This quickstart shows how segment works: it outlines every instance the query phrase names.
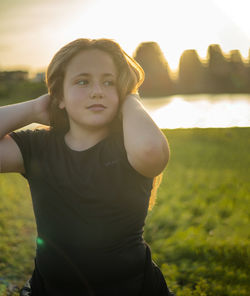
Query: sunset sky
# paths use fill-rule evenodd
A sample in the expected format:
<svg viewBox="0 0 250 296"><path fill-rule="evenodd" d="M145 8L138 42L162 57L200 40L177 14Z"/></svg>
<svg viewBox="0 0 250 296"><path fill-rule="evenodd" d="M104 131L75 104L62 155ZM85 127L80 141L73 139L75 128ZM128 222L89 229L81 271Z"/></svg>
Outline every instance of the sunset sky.
<svg viewBox="0 0 250 296"><path fill-rule="evenodd" d="M132 55L139 43L145 41L156 41L160 46L170 66L173 70L177 68L180 56L185 49L196 49L201 57L205 58L208 46L214 43L220 44L222 50L226 53L233 49L239 49L244 57L248 56L250 45L250 35L249 0L152 0L45 0L41 1L35 0L1 0L0 5L0 70L13 69L26 69L31 71L44 70L57 50L67 43L77 38L111 38L118 42L128 54Z"/></svg>

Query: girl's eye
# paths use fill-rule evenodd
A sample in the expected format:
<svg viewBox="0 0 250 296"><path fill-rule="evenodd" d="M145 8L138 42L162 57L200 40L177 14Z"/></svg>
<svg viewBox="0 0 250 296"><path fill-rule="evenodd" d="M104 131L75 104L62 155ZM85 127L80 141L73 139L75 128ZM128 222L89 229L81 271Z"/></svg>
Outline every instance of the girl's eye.
<svg viewBox="0 0 250 296"><path fill-rule="evenodd" d="M84 85L88 84L88 81L86 80L79 80L75 83L79 85Z"/></svg>
<svg viewBox="0 0 250 296"><path fill-rule="evenodd" d="M82 79L77 81L76 80L76 84L81 86L85 86L85 85L89 84L89 81L84 79ZM116 83L113 81L104 81L104 85L107 86L112 86Z"/></svg>
<svg viewBox="0 0 250 296"><path fill-rule="evenodd" d="M105 81L104 84L108 86L113 86L115 84L114 81Z"/></svg>

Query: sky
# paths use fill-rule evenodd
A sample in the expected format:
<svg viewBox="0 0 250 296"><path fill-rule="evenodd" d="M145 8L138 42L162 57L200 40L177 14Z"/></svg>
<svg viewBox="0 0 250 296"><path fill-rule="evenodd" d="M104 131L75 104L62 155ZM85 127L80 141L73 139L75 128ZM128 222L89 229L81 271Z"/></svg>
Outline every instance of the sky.
<svg viewBox="0 0 250 296"><path fill-rule="evenodd" d="M249 0L69 0L0 0L0 70L6 70L21 69L31 71L41 71L45 70L53 56L63 45L77 38L110 38L118 42L129 55L133 55L137 47L141 42L154 41L158 43L172 70L177 70L180 56L185 49L196 49L201 58L205 58L209 44L219 44L226 55L233 49L239 49L244 59L248 57L250 45L250 35Z"/></svg>

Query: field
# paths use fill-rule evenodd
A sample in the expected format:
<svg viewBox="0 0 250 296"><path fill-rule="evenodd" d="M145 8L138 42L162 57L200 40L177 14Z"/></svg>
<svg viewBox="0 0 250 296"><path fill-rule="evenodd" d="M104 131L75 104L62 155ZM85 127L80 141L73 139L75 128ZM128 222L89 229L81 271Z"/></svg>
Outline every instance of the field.
<svg viewBox="0 0 250 296"><path fill-rule="evenodd" d="M250 128L204 129L188 129L163 130L167 137L171 151L170 161L164 173L162 183L159 189L156 205L148 215L145 228L144 239L150 244L154 261L158 264L163 272L169 286L178 296L227 296L249 296L250 284L250 229L249 225L250 211ZM7 290L14 290L15 285L20 287L30 276L32 272L35 249L36 232L28 184L22 176L17 174L1 174L0 179L0 296L7 296Z"/></svg>

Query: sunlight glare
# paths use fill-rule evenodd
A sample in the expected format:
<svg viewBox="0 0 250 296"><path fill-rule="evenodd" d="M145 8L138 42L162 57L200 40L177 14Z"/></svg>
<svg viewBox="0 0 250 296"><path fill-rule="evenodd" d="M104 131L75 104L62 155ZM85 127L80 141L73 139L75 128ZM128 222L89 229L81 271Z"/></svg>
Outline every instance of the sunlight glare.
<svg viewBox="0 0 250 296"><path fill-rule="evenodd" d="M248 38L250 38L249 14L249 2L245 0L237 0L237 2L234 0L213 0L214 4L218 7L233 21L247 34Z"/></svg>
<svg viewBox="0 0 250 296"><path fill-rule="evenodd" d="M152 107L153 101L157 101L159 99L144 99L143 103L146 109L150 114L152 118L160 128L167 128L171 129L178 128L191 128L196 127L203 128L218 127L222 128L236 126L242 127L246 126L250 126L250 105L248 100L239 99L235 100L224 99L217 101L211 101L204 99L189 101L185 100L184 97L178 96L172 96L174 97L165 98L165 104L163 104L163 98L159 100L163 106Z"/></svg>
<svg viewBox="0 0 250 296"><path fill-rule="evenodd" d="M11 4L2 13L2 25L0 31L2 39L0 48L2 60L0 66L5 67L20 65L21 70L26 65L33 68L45 68L57 50L67 43L77 38L111 38L118 42L127 53L132 56L137 47L141 42L154 41L158 43L171 69L176 71L183 51L187 49L195 49L203 60L206 56L208 46L215 43L220 44L222 49L227 52L233 49L239 49L245 58L248 54L250 39L250 20L246 6L246 0L238 0L236 5L234 0L188 0L177 0L173 1L165 0L125 0L105 0L74 0L70 2L62 0L59 7L57 1L46 0L41 2L32 1L23 5Z"/></svg>
<svg viewBox="0 0 250 296"><path fill-rule="evenodd" d="M178 67L180 57L184 49L195 48L205 57L209 42L213 41L212 35L216 29L218 30L216 22L211 22L211 15L218 20L220 19L213 10L212 6L202 1L193 0L185 1L181 0L171 1L160 0L150 1L136 0L121 0L123 1L109 0L104 1L96 0L82 11L82 16L74 19L75 20L64 29L64 37L69 41L79 36L83 36L89 38L111 38L120 43L122 47L129 55L133 55L136 48L141 42L148 41L154 41L158 43L171 69L175 71ZM224 20L219 20L222 24Z"/></svg>

